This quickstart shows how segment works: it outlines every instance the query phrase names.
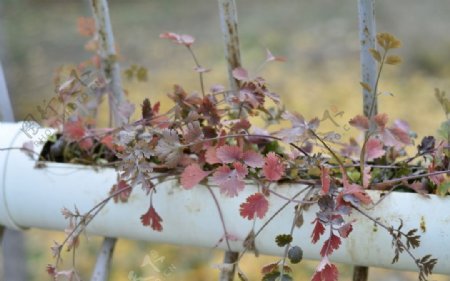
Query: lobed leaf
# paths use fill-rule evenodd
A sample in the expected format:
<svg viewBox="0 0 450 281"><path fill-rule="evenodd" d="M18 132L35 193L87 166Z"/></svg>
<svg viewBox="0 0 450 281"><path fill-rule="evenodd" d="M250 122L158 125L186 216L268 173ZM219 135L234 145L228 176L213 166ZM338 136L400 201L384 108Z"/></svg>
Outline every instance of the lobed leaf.
<svg viewBox="0 0 450 281"><path fill-rule="evenodd" d="M264 176L270 181L277 181L281 179L285 172L285 167L283 163L277 154L273 152L269 152L266 157L263 169Z"/></svg>
<svg viewBox="0 0 450 281"><path fill-rule="evenodd" d="M239 68L235 68L232 72L233 77L238 80L241 81L246 81L250 80L249 77L247 70L241 67L237 67Z"/></svg>
<svg viewBox="0 0 450 281"><path fill-rule="evenodd" d="M292 235L288 234L280 234L276 236L275 240L276 244L280 247L286 246L287 244L291 243L293 239Z"/></svg>
<svg viewBox="0 0 450 281"><path fill-rule="evenodd" d="M219 185L221 193L227 196L232 197L237 196L239 191L243 190L245 186L244 178L248 174L248 170L246 166L236 161L233 165L234 169L230 169L230 167L226 165L223 165L216 169L212 177L212 181L216 184Z"/></svg>
<svg viewBox="0 0 450 281"><path fill-rule="evenodd" d="M186 167L181 175L181 184L184 189L191 189L198 184L206 177L211 173L209 172L203 171L197 163L193 163Z"/></svg>
<svg viewBox="0 0 450 281"><path fill-rule="evenodd" d="M366 160L371 161L375 159L383 156L386 152L383 147L383 143L378 139L374 138L370 138L367 142L366 145L366 149L365 154L366 152L365 158Z"/></svg>
<svg viewBox="0 0 450 281"><path fill-rule="evenodd" d="M358 129L363 131L367 131L369 128L369 121L367 117L362 115L358 115L354 117L349 121L349 123L350 125Z"/></svg>
<svg viewBox="0 0 450 281"><path fill-rule="evenodd" d="M177 166L183 155L181 146L178 135L176 131L171 129L164 129L161 134L161 138L155 148L155 154L166 164L168 168L173 168Z"/></svg>
<svg viewBox="0 0 450 281"><path fill-rule="evenodd" d="M244 218L251 220L257 216L261 219L264 217L268 210L269 204L269 203L265 196L261 193L256 193L247 197L246 202L245 202L240 205L240 215Z"/></svg>
<svg viewBox="0 0 450 281"><path fill-rule="evenodd" d="M141 221L144 226L150 226L153 230L161 232L163 228L161 222L162 224L162 219L153 207L154 206L150 206L150 207L146 213L141 216Z"/></svg>
<svg viewBox="0 0 450 281"><path fill-rule="evenodd" d="M313 231L311 235L312 241L313 244L317 243L317 242L324 233L325 232L325 228L318 218L317 218L312 222L316 224L315 225Z"/></svg>
<svg viewBox="0 0 450 281"><path fill-rule="evenodd" d="M341 243L341 241L340 237L333 234L331 234L330 238L325 241L320 252L320 254L322 257L331 255L334 251L338 249Z"/></svg>

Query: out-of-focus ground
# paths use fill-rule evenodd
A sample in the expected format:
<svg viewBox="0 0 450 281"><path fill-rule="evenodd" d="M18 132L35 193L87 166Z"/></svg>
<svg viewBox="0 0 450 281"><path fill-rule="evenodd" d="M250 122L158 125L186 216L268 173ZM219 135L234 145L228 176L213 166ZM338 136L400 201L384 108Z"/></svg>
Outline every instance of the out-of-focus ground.
<svg viewBox="0 0 450 281"><path fill-rule="evenodd" d="M356 1L259 0L255 1L237 1L243 64L249 71L255 73L265 56L265 48L269 48L273 53L287 57L287 63L268 65L260 74L268 80L273 91L279 93L289 109L298 111L307 117L322 116L325 110L345 111L338 121L342 127L348 119L361 111ZM214 70L206 75L206 85L226 84L226 73L216 1L195 0L125 1L110 1L111 17L123 68L137 63L148 68L150 77L146 83L124 82L131 100L138 105L144 97L166 101L165 96L175 83L182 85L188 92L199 91L198 80L188 53L183 48L158 38L160 33L167 31L191 34L197 38L194 49L203 65ZM395 52L403 57L404 63L399 66L388 66L383 74L380 90L395 94L381 96L379 108L393 119L406 119L419 136L434 134L444 116L434 97L434 88L450 91L450 38L447 33L450 28L450 5L447 0L422 1L418 0L377 0L376 5L377 30L392 32L403 41L403 47ZM78 16L90 16L88 1L61 1L3 0L0 4L0 58L5 71L11 97L17 120L29 114L37 114L37 106L45 104L54 94L52 81L55 70L61 65L74 64L89 58L90 54L83 50L86 39L78 35L76 25ZM151 269L140 267L146 254L152 253L165 258L160 270L173 265L176 269L168 276L158 276L162 280L217 280L217 270L211 268L211 264L220 263L221 253L217 251L151 244L120 240L114 259L112 280L127 280L128 273L132 270L144 277L159 275ZM62 239L61 235L38 230L27 231L27 243L30 281L47 280L45 265L51 261L49 248L53 239ZM99 240L92 238L82 244L77 260L86 280L94 262ZM245 258L242 268L254 281L261 278L259 270L263 264L275 261L274 257L262 257L256 261L250 256ZM370 280L416 280L416 274L375 269L371 269ZM295 268L295 280L308 280L318 262L304 262ZM351 270L350 266L340 266L341 280L350 280ZM450 280L444 276L435 276L434 280ZM346 138L346 132L340 128L334 128Z"/></svg>

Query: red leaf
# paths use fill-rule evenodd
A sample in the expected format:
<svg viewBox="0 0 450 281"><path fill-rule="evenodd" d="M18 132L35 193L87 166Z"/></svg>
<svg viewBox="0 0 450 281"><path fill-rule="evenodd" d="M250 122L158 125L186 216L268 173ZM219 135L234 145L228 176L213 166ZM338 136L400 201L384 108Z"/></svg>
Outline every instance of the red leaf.
<svg viewBox="0 0 450 281"><path fill-rule="evenodd" d="M233 126L230 129L230 131L240 132L241 131L246 131L251 127L251 123L246 119L240 119L236 122L233 122Z"/></svg>
<svg viewBox="0 0 450 281"><path fill-rule="evenodd" d="M268 201L262 193L256 193L247 197L246 202L245 202L240 205L240 214L243 218L247 218L251 220L256 216L262 219L265 215L268 210L269 201L268 203Z"/></svg>
<svg viewBox="0 0 450 281"><path fill-rule="evenodd" d="M93 145L93 141L92 138L83 138L83 139L79 141L78 145L79 145L81 149L85 150L89 150Z"/></svg>
<svg viewBox="0 0 450 281"><path fill-rule="evenodd" d="M373 120L374 120L378 127L382 130L384 129L388 121L388 115L385 113L382 113L375 115Z"/></svg>
<svg viewBox="0 0 450 281"><path fill-rule="evenodd" d="M329 169L325 167L322 167L321 170L321 178L322 188L321 193L324 194L328 194L330 186L330 180Z"/></svg>
<svg viewBox="0 0 450 281"><path fill-rule="evenodd" d="M394 124L389 130L391 131L392 135L394 135L398 141L402 143L402 145L409 145L411 142L410 134L409 133L410 129L408 124L406 121L400 120L395 120Z"/></svg>
<svg viewBox="0 0 450 281"><path fill-rule="evenodd" d="M232 72L234 78L241 81L245 81L249 80L248 71L241 67L237 67L239 68L235 68Z"/></svg>
<svg viewBox="0 0 450 281"><path fill-rule="evenodd" d="M320 254L322 257L331 255L332 254L334 250L338 249L341 243L341 241L340 237L333 234L332 234L330 238L324 242L323 246L320 252Z"/></svg>
<svg viewBox="0 0 450 281"><path fill-rule="evenodd" d="M205 154L205 159L208 164L214 164L221 163L221 160L218 158L216 153L217 151L216 147L208 147Z"/></svg>
<svg viewBox="0 0 450 281"><path fill-rule="evenodd" d="M152 109L154 115L158 114L160 109L160 103L159 101L155 103Z"/></svg>
<svg viewBox="0 0 450 281"><path fill-rule="evenodd" d="M217 168L213 175L212 180L215 184L219 185L221 193L222 193L230 197L237 196L239 191L243 190L245 186L244 178L248 173L247 167L240 162L233 163L234 168L233 170L229 167L225 165L221 166L222 167Z"/></svg>
<svg viewBox="0 0 450 281"><path fill-rule="evenodd" d="M369 129L369 121L367 117L361 115L357 115L349 121L349 124L357 128L358 129L365 131Z"/></svg>
<svg viewBox="0 0 450 281"><path fill-rule="evenodd" d="M311 280L312 281L337 281L339 273L337 268L334 264L330 264L327 258L323 258L321 262Z"/></svg>
<svg viewBox="0 0 450 281"><path fill-rule="evenodd" d="M56 267L54 265L48 264L46 267L46 272L51 276L55 278L57 273Z"/></svg>
<svg viewBox="0 0 450 281"><path fill-rule="evenodd" d="M352 232L353 228L352 224L350 223L346 223L338 229L339 235L343 238L347 238L350 233Z"/></svg>
<svg viewBox="0 0 450 281"><path fill-rule="evenodd" d="M76 141L81 140L85 135L85 128L82 121L80 120L76 120L78 121L69 122L65 123L64 126L63 134L71 140Z"/></svg>
<svg viewBox="0 0 450 281"><path fill-rule="evenodd" d="M311 235L312 239L312 243L317 243L317 242L320 238L323 233L324 235L325 229L323 225L320 221L320 220L316 218L316 219L312 222L316 224L315 225L313 232Z"/></svg>
<svg viewBox="0 0 450 281"><path fill-rule="evenodd" d="M175 43L189 47L190 46L194 43L195 39L193 36L185 34L180 34L169 32L165 32L167 33L161 33L159 37L163 39L167 39L171 40Z"/></svg>
<svg viewBox="0 0 450 281"><path fill-rule="evenodd" d="M264 160L263 156L259 153L254 151L246 151L245 153L244 151L243 159L244 163L251 167L258 168L262 167L264 164Z"/></svg>
<svg viewBox="0 0 450 281"><path fill-rule="evenodd" d="M358 203L361 203L365 205L372 203L372 199L371 198L364 190L360 185L356 184L349 184L347 180L343 181L344 185L344 189L341 192L337 197L337 202L341 203L346 202L357 206L361 205Z"/></svg>
<svg viewBox="0 0 450 281"><path fill-rule="evenodd" d="M153 230L158 231L162 231L163 228L161 224L162 220L161 218L152 206L151 205L147 212L140 217L141 221L144 226L150 226Z"/></svg>
<svg viewBox="0 0 450 281"><path fill-rule="evenodd" d="M358 155L359 156L360 149L359 145L354 138L350 138L349 142L348 144L344 144L342 150L341 148L341 152L342 156L348 157L350 158Z"/></svg>
<svg viewBox="0 0 450 281"><path fill-rule="evenodd" d="M209 172L203 171L197 163L193 163L185 168L185 169L181 175L181 183L182 187L186 189L190 189L197 185L200 182L207 176L209 175Z"/></svg>
<svg viewBox="0 0 450 281"><path fill-rule="evenodd" d="M116 203L120 202L124 203L128 201L132 189L131 188L126 181L122 180L121 180L116 184L114 184L109 193L111 195L115 194L113 197L114 202Z"/></svg>
<svg viewBox="0 0 450 281"><path fill-rule="evenodd" d="M241 160L243 156L243 153L241 149L237 146L224 145L224 146L219 147L216 152L217 158L223 163L232 163Z"/></svg>
<svg viewBox="0 0 450 281"><path fill-rule="evenodd" d="M283 177L285 170L285 168L279 157L273 152L269 152L266 157L263 169L264 176L270 181L277 181Z"/></svg>
<svg viewBox="0 0 450 281"><path fill-rule="evenodd" d="M90 37L94 36L96 30L95 26L95 22L93 18L87 17L79 17L78 20L78 31L81 35L85 36Z"/></svg>
<svg viewBox="0 0 450 281"><path fill-rule="evenodd" d="M111 150L114 150L114 145L113 141L114 139L112 135L110 134L108 135L107 135L100 140L100 142Z"/></svg>
<svg viewBox="0 0 450 281"><path fill-rule="evenodd" d="M381 157L385 154L385 150L383 148L383 144L380 140L373 138L371 138L367 141L366 146L366 160L371 161L377 158Z"/></svg>
<svg viewBox="0 0 450 281"><path fill-rule="evenodd" d="M364 166L363 176L362 181L363 181L362 185L365 189L369 187L369 185L371 178L371 173L370 175L371 168L370 166L366 166L365 168Z"/></svg>
<svg viewBox="0 0 450 281"><path fill-rule="evenodd" d="M280 62L284 62L287 60L283 57L279 56L274 56L269 49L266 48L266 62L276 61Z"/></svg>

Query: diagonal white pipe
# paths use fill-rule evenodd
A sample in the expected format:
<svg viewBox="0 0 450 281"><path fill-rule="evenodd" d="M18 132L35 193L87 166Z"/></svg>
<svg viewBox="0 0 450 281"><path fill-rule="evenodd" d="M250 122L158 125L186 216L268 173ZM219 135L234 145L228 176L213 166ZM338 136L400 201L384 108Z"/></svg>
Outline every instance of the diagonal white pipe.
<svg viewBox="0 0 450 281"><path fill-rule="evenodd" d="M105 198L116 179L116 172L112 169L95 170L86 166L52 163L48 163L46 168L37 169L34 162L18 150L0 151L0 187L1 191L0 206L0 224L17 229L22 229L31 227L64 231L68 224L60 213L61 208L66 207L72 210L75 205L81 212L85 212ZM164 230L159 233L141 225L139 217L148 210L148 198L140 188L133 190L129 203L123 204L109 203L87 228L89 233L103 236L205 247L214 247L224 234L216 207L207 188L197 187L188 191L183 190L176 181L169 181L157 186L157 192L153 196L154 206L162 218ZM434 273L450 274L450 198L442 198L432 195L430 200L416 194L404 193L393 193L388 196L373 210L366 211L373 217L381 218L382 222L396 226L403 220L405 231L417 227L421 236L421 246L413 251L419 258L430 253L438 260ZM343 239L341 247L331 257L332 261L353 264L417 271L415 264L407 254L401 254L399 262L392 265L391 261L394 254L391 245L391 237L382 228L374 229L374 223L355 213L350 219L357 220L353 231L347 239ZM233 251L243 251L242 242L252 228L253 222L239 216L239 206L250 195L257 191L257 187L249 185L237 197L229 198L221 196L217 188L212 188L219 199L228 231L239 240L230 242ZM263 230L256 240L256 246L262 254L283 255L284 248L277 247L274 239L278 234L289 233L294 215L294 207L291 203L281 214ZM300 229L295 229L293 245L298 245L303 248L305 259L319 259L319 252L324 239L315 245L311 244L312 222L318 209L314 206L304 213L304 224ZM10 124L0 123L0 147L18 147L29 138L20 131L21 123ZM269 211L266 219L276 212L286 201L271 194ZM291 198L302 186L279 185L275 190ZM255 224L256 230L262 226L265 220L257 220ZM370 192L375 201L380 198L379 192ZM218 248L228 249L223 241Z"/></svg>

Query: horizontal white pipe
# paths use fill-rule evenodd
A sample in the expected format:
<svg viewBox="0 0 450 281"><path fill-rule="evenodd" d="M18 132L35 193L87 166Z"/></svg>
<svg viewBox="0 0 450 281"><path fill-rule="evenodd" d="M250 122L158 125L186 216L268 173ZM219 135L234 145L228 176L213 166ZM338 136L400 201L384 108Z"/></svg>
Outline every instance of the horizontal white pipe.
<svg viewBox="0 0 450 281"><path fill-rule="evenodd" d="M14 150L7 152L0 152L0 173L2 197L0 203L0 223L9 227L22 228L32 227L45 229L64 230L68 225L60 213L61 207L72 209L76 206L81 212L85 212L106 197L116 178L116 172L112 169L95 170L86 166L52 163L48 163L46 168L38 169L34 167L35 163L22 152ZM198 187L188 191L181 189L177 181L169 181L157 186L157 192L153 197L154 206L163 220L163 232L157 232L147 227L142 226L139 217L148 210L149 199L139 187L134 190L128 203L124 204L109 203L87 228L89 233L113 237L207 247L214 247L223 236L223 230L217 209L211 196L206 188ZM431 196L430 200L415 194L394 193L385 198L374 210L367 211L372 217L381 218L383 222L397 226L402 218L405 230L417 228L421 237L421 246L413 251L418 258L431 253L438 261L434 273L450 274L450 200ZM343 244L331 257L332 261L352 264L365 265L416 271L415 264L409 256L402 254L398 263L392 265L391 261L394 254L391 244L391 238L381 227L374 231L374 223L355 213L350 219L357 219L349 238L342 240ZM239 239L230 244L235 252L242 250L242 242L252 228L252 222L239 216L239 206L248 196L256 191L256 186L247 186L237 197L229 198L221 196L217 189L212 188L219 200L228 232ZM275 238L278 234L289 233L294 213L294 205L286 207L261 233L256 240L257 249L263 254L282 255L284 249L276 246ZM304 215L304 225L294 231L294 244L303 248L305 259L319 259L319 254L324 238L315 245L311 244L312 222L318 209L314 205ZM20 124L11 125L0 124L0 147L10 146L17 147L28 139L20 130ZM255 230L259 229L266 219L279 209L286 201L271 194L269 211L264 220L256 220ZM298 192L300 186L291 186L284 185L274 188L289 198ZM370 191L372 197L377 200L381 194ZM226 249L226 245L223 241L218 247ZM421 224L425 228L425 232L421 230Z"/></svg>

